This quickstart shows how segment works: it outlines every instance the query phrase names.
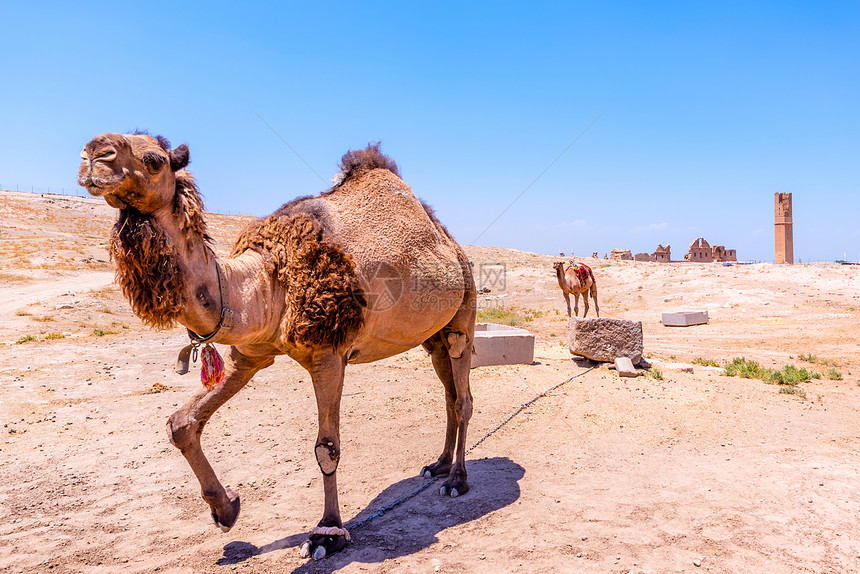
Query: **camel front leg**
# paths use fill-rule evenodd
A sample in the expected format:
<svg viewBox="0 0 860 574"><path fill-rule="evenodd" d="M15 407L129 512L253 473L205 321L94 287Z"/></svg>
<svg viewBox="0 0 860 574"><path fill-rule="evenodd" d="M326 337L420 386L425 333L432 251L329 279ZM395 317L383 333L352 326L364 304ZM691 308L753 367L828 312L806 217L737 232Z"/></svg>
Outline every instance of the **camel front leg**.
<svg viewBox="0 0 860 574"><path fill-rule="evenodd" d="M567 311L569 318L571 315L571 311L570 298L568 293L563 291L563 295L565 299L567 306Z"/></svg>
<svg viewBox="0 0 860 574"><path fill-rule="evenodd" d="M320 469L323 475L324 499L324 511L323 516L309 538L301 545L300 554L304 559L311 556L315 559L322 559L327 555L342 550L349 541L349 534L343 527L339 507L336 476L340 455L339 414L346 362L344 358L330 350L316 354L307 368L311 376L317 401L319 429L315 449L315 455Z"/></svg>
<svg viewBox="0 0 860 574"><path fill-rule="evenodd" d="M574 316L578 316L579 296L579 292L574 291L574 298L575 302L574 309Z"/></svg>
<svg viewBox="0 0 860 574"><path fill-rule="evenodd" d="M210 391L205 388L201 389L182 407L170 416L167 425L168 435L172 444L179 448L191 467L201 486L202 496L211 509L211 515L215 523L225 532L229 531L237 520L240 509L240 501L238 496L233 490L223 487L202 451L200 440L203 429L214 412L241 389L252 377L259 370L273 363L272 357L248 357L239 352L235 347L231 347L225 359L225 379L223 384Z"/></svg>

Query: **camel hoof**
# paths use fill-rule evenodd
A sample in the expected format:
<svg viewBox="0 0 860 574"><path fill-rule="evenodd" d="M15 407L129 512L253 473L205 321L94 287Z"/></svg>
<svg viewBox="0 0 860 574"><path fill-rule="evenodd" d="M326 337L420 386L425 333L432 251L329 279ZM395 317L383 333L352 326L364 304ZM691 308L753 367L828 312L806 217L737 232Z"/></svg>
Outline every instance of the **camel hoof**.
<svg viewBox="0 0 860 574"><path fill-rule="evenodd" d="M236 492L229 488L225 488L228 499L228 506L229 510L228 516L223 519L220 518L215 508L211 508L211 517L220 530L225 533L231 530L238 518L241 507L240 498Z"/></svg>
<svg viewBox="0 0 860 574"><path fill-rule="evenodd" d="M324 546L320 545L316 549L313 554L313 559L316 560L320 560L326 557L326 549Z"/></svg>
<svg viewBox="0 0 860 574"><path fill-rule="evenodd" d="M302 545L300 549L300 557L303 559L307 559L310 555L310 548L311 544L310 540L306 540Z"/></svg>
<svg viewBox="0 0 860 574"><path fill-rule="evenodd" d="M440 489L440 495L444 496L449 494L451 498L456 498L465 494L469 491L469 487L466 481L466 476L465 472L455 472L452 477L450 474L449 477L445 482Z"/></svg>
<svg viewBox="0 0 860 574"><path fill-rule="evenodd" d="M432 479L433 477L431 471L425 467L423 474L423 478L428 479Z"/></svg>

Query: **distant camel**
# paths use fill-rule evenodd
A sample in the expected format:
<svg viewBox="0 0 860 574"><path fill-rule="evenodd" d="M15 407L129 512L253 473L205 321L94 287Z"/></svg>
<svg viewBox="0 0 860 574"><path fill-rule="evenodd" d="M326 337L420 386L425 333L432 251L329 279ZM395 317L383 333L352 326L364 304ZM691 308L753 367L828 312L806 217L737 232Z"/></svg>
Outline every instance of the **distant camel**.
<svg viewBox="0 0 860 574"><path fill-rule="evenodd" d="M571 316L571 310L569 294L573 294L575 299L573 316L578 315L579 294L583 295L585 308L583 317L587 316L589 305L588 295L590 291L593 298L596 313L599 318L599 307L597 299L597 289L596 282L591 268L586 265L573 263L564 271L564 262L554 262L553 267L556 271L558 282L567 304L568 316Z"/></svg>

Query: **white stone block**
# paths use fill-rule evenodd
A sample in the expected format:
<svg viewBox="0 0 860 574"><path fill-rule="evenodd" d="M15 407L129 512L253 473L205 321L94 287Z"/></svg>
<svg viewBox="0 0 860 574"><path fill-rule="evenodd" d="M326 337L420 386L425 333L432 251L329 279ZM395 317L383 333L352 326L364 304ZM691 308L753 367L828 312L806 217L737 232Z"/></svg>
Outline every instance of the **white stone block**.
<svg viewBox="0 0 860 574"><path fill-rule="evenodd" d="M620 377L636 377L640 374L636 370L630 358L626 357L617 357L614 361L615 367Z"/></svg>
<svg viewBox="0 0 860 574"><path fill-rule="evenodd" d="M489 323L478 323L475 327L475 335L471 363L472 368L483 366L515 364L532 364L534 360L534 335L523 329L504 325Z"/></svg>
<svg viewBox="0 0 860 574"><path fill-rule="evenodd" d="M662 313L662 323L666 326L690 326L702 324L707 324L709 320L708 311L690 311L668 312Z"/></svg>

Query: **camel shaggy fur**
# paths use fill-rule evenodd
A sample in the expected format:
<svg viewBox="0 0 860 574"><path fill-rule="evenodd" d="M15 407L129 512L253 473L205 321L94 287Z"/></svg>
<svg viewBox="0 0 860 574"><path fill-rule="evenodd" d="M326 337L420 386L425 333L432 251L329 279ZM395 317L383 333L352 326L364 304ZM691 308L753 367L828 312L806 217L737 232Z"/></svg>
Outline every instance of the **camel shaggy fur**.
<svg viewBox="0 0 860 574"><path fill-rule="evenodd" d="M195 473L215 524L227 532L236 522L240 508L239 495L222 485L201 449L201 435L207 420L260 370L273 364L275 355L289 355L309 372L317 400L319 428L314 450L322 474L325 499L323 516L301 549L302 556L320 558L344 548L350 539L340 516L336 480L341 451L339 412L346 364L376 361L423 344L445 391L447 422L443 450L437 461L421 469L424 477L445 476L440 492L454 497L468 492L465 458L466 431L472 411L469 373L477 297L470 264L461 248L400 178L396 164L373 146L344 155L337 183L319 196L298 198L243 231L228 258L221 262L211 248L200 193L187 167L190 152L184 144L172 149L167 140L143 133L96 136L82 150L78 184L120 211L109 244L117 281L136 314L147 324L160 328L178 322L187 327L193 342L209 341L230 346L225 355L223 384L201 389L167 420L170 441L181 451Z"/></svg>
<svg viewBox="0 0 860 574"><path fill-rule="evenodd" d="M567 305L567 313L570 318L571 310L569 293L575 297L573 315L578 315L579 295L583 294L584 306L584 312L583 317L587 316L589 308L589 291L594 299L595 311L599 318L599 307L597 299L597 289L596 282L591 268L586 265L572 263L565 271L563 262L556 262L552 265L556 272L557 279Z"/></svg>

